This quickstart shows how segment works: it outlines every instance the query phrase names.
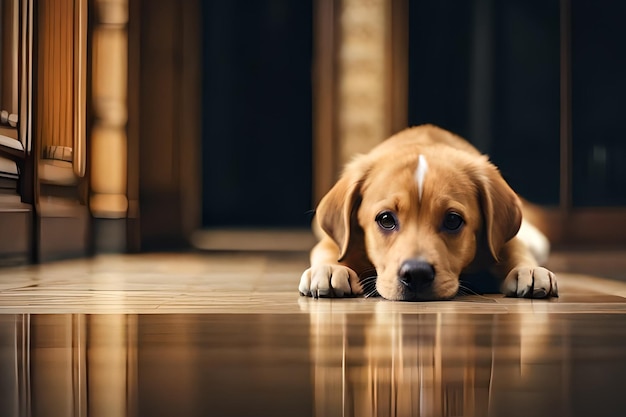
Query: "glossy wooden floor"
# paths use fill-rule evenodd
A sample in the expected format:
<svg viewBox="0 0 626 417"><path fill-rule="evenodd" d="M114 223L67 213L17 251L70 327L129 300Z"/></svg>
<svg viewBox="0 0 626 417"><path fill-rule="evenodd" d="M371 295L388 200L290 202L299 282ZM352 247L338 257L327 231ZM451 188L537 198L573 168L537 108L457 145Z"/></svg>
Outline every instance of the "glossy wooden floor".
<svg viewBox="0 0 626 417"><path fill-rule="evenodd" d="M559 287L562 295L558 300L542 301L508 299L498 295L460 297L449 302L403 303L377 299L313 300L297 295L298 276L306 265L305 254L156 254L152 255L116 256L0 270L0 416L488 416L626 416L626 282L572 273L568 255L554 255L553 265L561 268ZM596 261L598 275L620 277L623 257L620 252L613 258L588 256L587 268Z"/></svg>

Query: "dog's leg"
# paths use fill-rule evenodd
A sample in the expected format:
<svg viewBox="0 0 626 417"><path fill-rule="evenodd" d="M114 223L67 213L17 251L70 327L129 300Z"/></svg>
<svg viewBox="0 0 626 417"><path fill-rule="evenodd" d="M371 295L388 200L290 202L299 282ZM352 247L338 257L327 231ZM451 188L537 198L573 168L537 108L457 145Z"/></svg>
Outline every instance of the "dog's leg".
<svg viewBox="0 0 626 417"><path fill-rule="evenodd" d="M554 274L546 268L540 267L529 249L521 239L515 237L504 245L500 253L498 264L493 268L498 277L503 277L503 282L501 287L502 291L506 296L515 297L537 298L558 297L558 291L557 282Z"/></svg>
<svg viewBox="0 0 626 417"><path fill-rule="evenodd" d="M299 290L302 295L316 297L340 297L361 294L362 290L357 273L353 269L341 264L336 260L339 258L339 249L332 239L328 236L324 236L311 251L311 267L303 272L299 286Z"/></svg>

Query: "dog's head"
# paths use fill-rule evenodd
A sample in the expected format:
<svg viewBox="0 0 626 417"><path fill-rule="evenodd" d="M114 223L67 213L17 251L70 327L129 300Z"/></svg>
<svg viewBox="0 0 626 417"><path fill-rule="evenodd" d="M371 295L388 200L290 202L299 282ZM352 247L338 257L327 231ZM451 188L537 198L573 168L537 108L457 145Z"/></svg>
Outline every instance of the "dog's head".
<svg viewBox="0 0 626 417"><path fill-rule="evenodd" d="M357 158L346 169L342 177L322 200L317 210L318 221L323 230L334 240L340 249L340 260L349 266L357 259L366 257L378 274L376 289L382 297L393 300L436 300L453 298L459 289L459 274L480 259L496 259L503 245L517 234L521 221L521 211L519 199L502 177L496 167L484 156L449 147L429 146L418 147L388 146Z"/></svg>

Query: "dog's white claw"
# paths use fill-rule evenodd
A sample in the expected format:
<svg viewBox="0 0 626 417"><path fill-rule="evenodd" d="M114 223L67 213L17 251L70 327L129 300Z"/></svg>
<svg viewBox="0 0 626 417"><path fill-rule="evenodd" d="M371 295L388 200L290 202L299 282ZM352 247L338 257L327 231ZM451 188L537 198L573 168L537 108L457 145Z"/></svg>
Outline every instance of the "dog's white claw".
<svg viewBox="0 0 626 417"><path fill-rule="evenodd" d="M507 276L502 286L502 292L507 296L514 297L539 298L558 297L558 289L555 275L550 271L542 267L519 267L512 270Z"/></svg>
<svg viewBox="0 0 626 417"><path fill-rule="evenodd" d="M358 278L356 274L352 269L339 265L320 265L306 270L302 275L299 286L299 291L301 295L310 296L315 298L324 297L342 297L353 293L350 282L357 282Z"/></svg>
<svg viewBox="0 0 626 417"><path fill-rule="evenodd" d="M309 295L310 289L311 272L309 268L303 272L303 273L300 280L299 287L299 291L301 295L305 296Z"/></svg>
<svg viewBox="0 0 626 417"><path fill-rule="evenodd" d="M330 279L332 275L332 270L330 266L325 265L314 269L312 269L311 275L311 292L315 298L322 297L328 297L331 293Z"/></svg>
<svg viewBox="0 0 626 417"><path fill-rule="evenodd" d="M340 297L351 294L352 292L350 284L350 273L355 274L351 269L344 267L334 268L331 274L331 278L330 283L333 289L335 296Z"/></svg>

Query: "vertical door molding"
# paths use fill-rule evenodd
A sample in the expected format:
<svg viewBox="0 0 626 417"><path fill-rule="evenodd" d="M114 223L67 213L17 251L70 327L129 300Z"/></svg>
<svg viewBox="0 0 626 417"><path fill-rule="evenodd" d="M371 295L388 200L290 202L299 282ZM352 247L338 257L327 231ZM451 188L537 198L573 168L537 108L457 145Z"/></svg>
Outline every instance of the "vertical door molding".
<svg viewBox="0 0 626 417"><path fill-rule="evenodd" d="M408 2L404 0L397 1L385 0L317 0L314 27L314 81L314 201L318 202L336 179L343 165L357 153L366 152L391 134L405 127L407 123L408 100L407 96L408 78Z"/></svg>
<svg viewBox="0 0 626 417"><path fill-rule="evenodd" d="M313 100L313 195L313 201L315 205L331 187L338 174L336 124L336 101L337 75L336 50L338 46L337 35L338 25L336 21L337 5L336 0L316 0L315 5L313 31L314 29L312 94Z"/></svg>
<svg viewBox="0 0 626 417"><path fill-rule="evenodd" d="M128 41L127 36L128 6L126 0L95 0L94 5L96 20L92 33L92 102L93 124L91 128L90 145L91 149L90 208L93 215L97 218L106 218L117 219L126 217L128 202L126 195L127 149L126 127L127 119L127 75L128 71L127 58Z"/></svg>
<svg viewBox="0 0 626 417"><path fill-rule="evenodd" d="M192 233L201 227L201 153L202 13L202 3L198 0L131 0L131 13L140 17L140 22L131 22L132 36L140 39L131 39L131 47L139 57L132 57L131 77L137 82L131 86L131 115L134 119L129 121L132 135L130 144L133 150L131 156L139 165L130 169L131 192L137 199L130 214L138 219L129 234L135 248L145 250L168 247L184 247L189 245Z"/></svg>
<svg viewBox="0 0 626 417"><path fill-rule="evenodd" d="M93 244L95 252L123 252L127 250L128 184L128 136L127 132L128 112L128 66L129 54L128 25L129 9L128 0L94 0L93 5L94 24L91 33L91 119L89 147L89 160L90 186L89 207L94 218L93 229Z"/></svg>

